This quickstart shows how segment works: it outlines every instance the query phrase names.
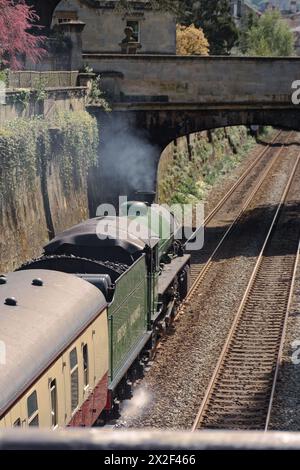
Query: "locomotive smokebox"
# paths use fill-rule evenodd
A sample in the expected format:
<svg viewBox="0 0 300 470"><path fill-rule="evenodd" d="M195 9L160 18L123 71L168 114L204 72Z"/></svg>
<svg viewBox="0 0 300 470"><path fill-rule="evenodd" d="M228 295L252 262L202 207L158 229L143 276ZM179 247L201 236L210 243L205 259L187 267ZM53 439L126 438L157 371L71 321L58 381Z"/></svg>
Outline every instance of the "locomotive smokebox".
<svg viewBox="0 0 300 470"><path fill-rule="evenodd" d="M135 199L140 202L143 202L149 205L150 206L155 202L156 194L156 192L154 191L147 191L149 192L141 191L137 191L135 194Z"/></svg>

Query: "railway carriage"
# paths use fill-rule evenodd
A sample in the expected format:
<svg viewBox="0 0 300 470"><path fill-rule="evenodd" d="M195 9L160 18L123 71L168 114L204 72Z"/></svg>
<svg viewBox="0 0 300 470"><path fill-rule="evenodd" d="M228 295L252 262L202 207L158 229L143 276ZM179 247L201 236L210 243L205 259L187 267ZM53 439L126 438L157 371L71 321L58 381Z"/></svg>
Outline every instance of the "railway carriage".
<svg viewBox="0 0 300 470"><path fill-rule="evenodd" d="M183 246L176 238L176 231L180 229L173 215L169 214L158 206L149 206L140 202L134 202L122 207L120 217L98 217L84 222L60 234L45 247L43 256L22 266L18 274L37 271L60 273L71 279L90 286L95 297L97 291L102 300L106 319L106 324L101 334L107 335L101 351L93 346L94 357L99 355L107 366L107 375L100 379L104 381L107 376L106 401L96 399L98 395L102 397L103 382L96 388L95 381L86 391L87 406L82 408L84 401L65 419L64 425L90 425L118 412L119 399L130 398L132 382L143 373L143 359L151 354L159 337L168 325L175 314L177 306L187 293L189 286L190 256L184 254ZM67 323L60 326L62 331L68 328ZM85 308L87 299L80 308ZM64 304L68 305L68 294ZM101 412L101 418L97 420Z"/></svg>
<svg viewBox="0 0 300 470"><path fill-rule="evenodd" d="M107 302L101 291L89 283L77 277L59 272L42 270L30 270L12 273L0 278L0 338L5 347L0 367L0 427L32 426L51 427L73 425L92 426L105 406L107 398L109 344L107 322Z"/></svg>

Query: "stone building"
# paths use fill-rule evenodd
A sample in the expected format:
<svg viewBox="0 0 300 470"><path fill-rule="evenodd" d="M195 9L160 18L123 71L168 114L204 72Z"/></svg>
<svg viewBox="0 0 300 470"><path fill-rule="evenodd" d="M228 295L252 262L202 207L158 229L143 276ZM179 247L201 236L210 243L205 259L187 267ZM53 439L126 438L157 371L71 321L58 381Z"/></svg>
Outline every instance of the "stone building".
<svg viewBox="0 0 300 470"><path fill-rule="evenodd" d="M149 1L132 1L128 10L121 9L117 7L117 1L85 0L62 0L56 8L54 12L52 25L59 23L78 21L85 23L85 27L82 34L83 52L90 53L120 53L122 49L122 42L126 43L124 30L131 27L131 41L136 43L137 52L145 54L176 54L176 21L175 16L168 12L164 12L153 9Z"/></svg>
<svg viewBox="0 0 300 470"><path fill-rule="evenodd" d="M261 14L258 9L253 6L249 1L243 0L231 0L231 12L234 19L238 27L242 24L244 19L250 14L254 14L259 16Z"/></svg>

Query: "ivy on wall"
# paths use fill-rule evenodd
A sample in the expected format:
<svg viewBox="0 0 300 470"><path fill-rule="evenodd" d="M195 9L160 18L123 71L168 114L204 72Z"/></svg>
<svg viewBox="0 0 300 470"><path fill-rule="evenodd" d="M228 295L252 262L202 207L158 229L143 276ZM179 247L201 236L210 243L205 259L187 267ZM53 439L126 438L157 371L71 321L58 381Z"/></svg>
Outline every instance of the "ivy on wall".
<svg viewBox="0 0 300 470"><path fill-rule="evenodd" d="M59 113L50 120L39 117L28 119L19 118L6 123L0 130L0 202L21 200L24 191L34 191L36 183L36 177L40 175L42 170L47 168L48 164L55 159L58 165L63 186L65 191L69 192L73 186L79 184L82 179L87 177L88 167L96 165L98 148L98 127L95 119L87 113L88 112L65 112Z"/></svg>
<svg viewBox="0 0 300 470"><path fill-rule="evenodd" d="M96 120L86 112L77 112L73 113L67 112L57 114L55 122L58 131L56 135L56 144L52 150L59 165L61 178L63 182L64 188L67 192L71 189L73 185L78 185L83 178L86 178L89 168L97 164L97 157L99 140L98 135L99 135Z"/></svg>

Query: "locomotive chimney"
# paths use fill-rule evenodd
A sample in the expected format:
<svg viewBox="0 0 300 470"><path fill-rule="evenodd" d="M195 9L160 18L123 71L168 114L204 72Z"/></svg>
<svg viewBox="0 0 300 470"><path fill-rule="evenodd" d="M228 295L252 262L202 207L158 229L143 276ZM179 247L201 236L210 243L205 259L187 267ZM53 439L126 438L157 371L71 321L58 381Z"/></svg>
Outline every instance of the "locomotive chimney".
<svg viewBox="0 0 300 470"><path fill-rule="evenodd" d="M143 202L149 205L150 207L155 201L156 193L153 191L146 192L144 191L137 191L135 195L136 200L140 202Z"/></svg>

